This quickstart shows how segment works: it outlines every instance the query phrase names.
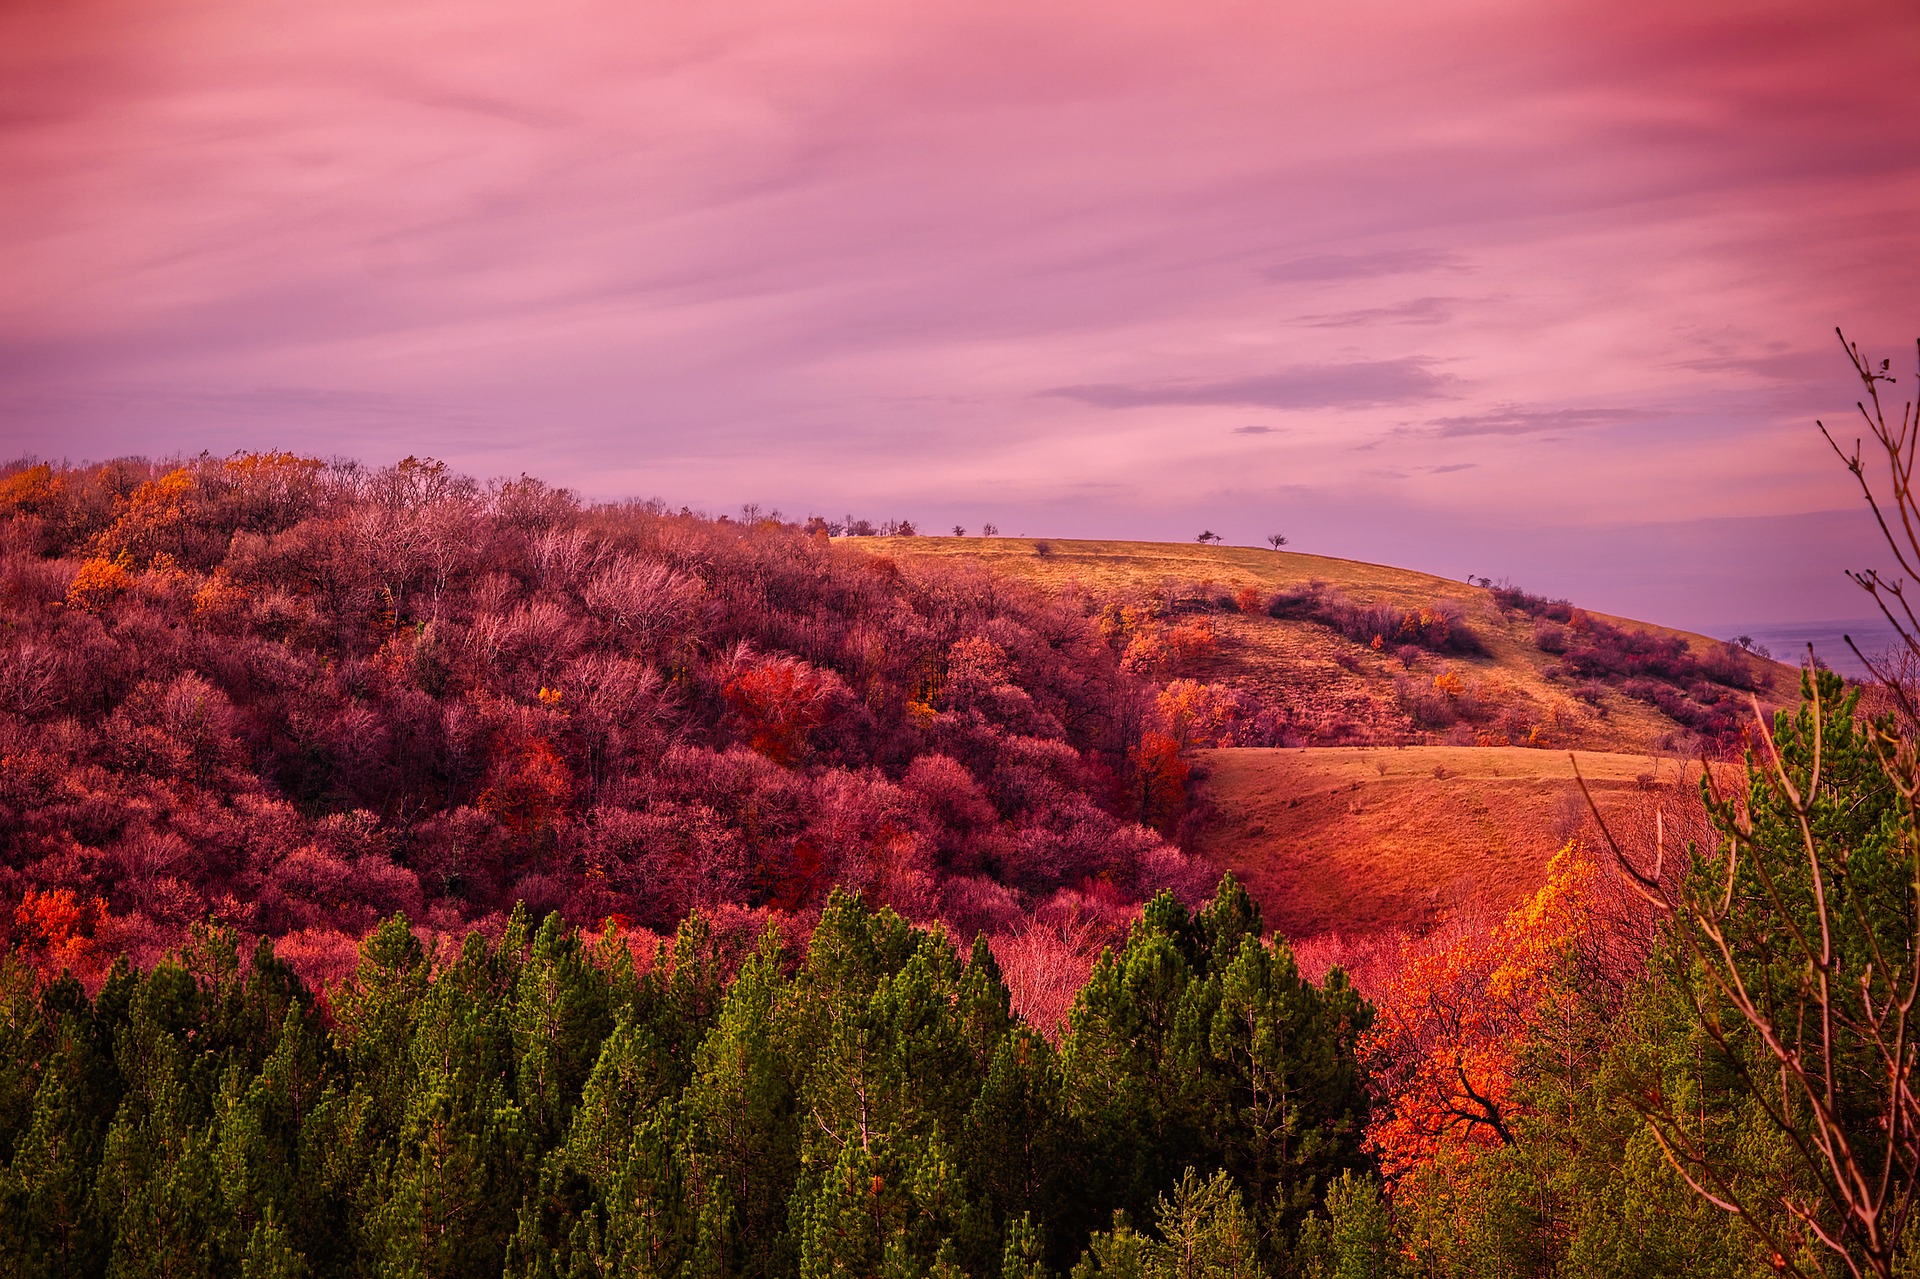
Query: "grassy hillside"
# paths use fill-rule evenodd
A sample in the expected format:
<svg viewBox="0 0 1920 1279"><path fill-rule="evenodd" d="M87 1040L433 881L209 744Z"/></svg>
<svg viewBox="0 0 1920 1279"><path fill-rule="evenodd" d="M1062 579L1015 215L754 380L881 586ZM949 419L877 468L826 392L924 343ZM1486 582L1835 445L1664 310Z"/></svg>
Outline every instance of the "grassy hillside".
<svg viewBox="0 0 1920 1279"><path fill-rule="evenodd" d="M1281 707L1298 732L1283 749L1239 746L1195 752L1194 788L1202 820L1189 825L1190 838L1212 866L1233 871L1261 903L1268 923L1296 940L1335 936L1361 944L1399 932L1421 932L1443 918L1498 918L1539 885L1548 859L1587 818L1566 752L1574 749L1604 811L1629 820L1655 795L1697 785L1699 770L1680 761L1729 748L1729 739L1702 739L1650 702L1647 681L1581 679L1567 670L1565 657L1539 647L1534 615L1502 605L1490 589L1402 569L1335 558L1234 547L1128 542L914 537L849 539L847 543L902 562L967 560L1048 588L1145 603L1170 615L1194 612L1212 626L1218 646L1183 673ZM1319 620L1268 616L1265 601L1312 582L1362 605L1454 609L1481 652L1418 652L1358 642ZM1797 689L1797 672L1778 663L1747 657L1765 710ZM1712 638L1590 613L1629 633L1682 639L1689 654L1710 655L1726 647ZM1460 687L1457 722L1443 726L1423 718L1451 679ZM1748 693L1727 688L1715 694L1745 723ZM1228 602L1248 587L1264 603L1251 613Z"/></svg>
<svg viewBox="0 0 1920 1279"><path fill-rule="evenodd" d="M1201 775L1215 814L1200 836L1200 846L1214 863L1235 873L1261 903L1269 925L1297 940L1335 932L1351 940L1404 930L1419 933L1443 917L1489 919L1503 915L1540 884L1547 861L1588 820L1567 753L1516 748L1408 747L1402 748L1230 749L1201 752ZM1647 801L1697 787L1701 766L1644 755L1578 752L1579 768L1604 815L1630 825Z"/></svg>
<svg viewBox="0 0 1920 1279"><path fill-rule="evenodd" d="M1536 646L1534 617L1499 605L1489 589L1409 570L1322 556L1239 547L1170 543L1011 538L896 537L844 539L842 543L905 562L971 561L1010 576L1058 589L1079 588L1098 598L1143 599L1175 612L1203 605L1215 629L1218 649L1189 671L1193 678L1239 689L1283 710L1302 745L1397 743L1470 745L1526 742L1606 752L1689 751L1695 744L1683 726L1644 699L1597 681L1553 674L1564 660ZM1274 617L1216 606L1249 587L1263 599L1317 582L1360 605L1382 604L1413 610L1453 604L1484 653L1398 653L1392 645L1376 649L1305 617ZM1439 677L1451 674L1480 709L1447 726L1421 715ZM1761 701L1769 706L1795 689L1795 671L1778 663L1749 658L1762 683ZM1706 655L1723 646L1713 638L1591 613L1604 622L1685 642L1690 652Z"/></svg>

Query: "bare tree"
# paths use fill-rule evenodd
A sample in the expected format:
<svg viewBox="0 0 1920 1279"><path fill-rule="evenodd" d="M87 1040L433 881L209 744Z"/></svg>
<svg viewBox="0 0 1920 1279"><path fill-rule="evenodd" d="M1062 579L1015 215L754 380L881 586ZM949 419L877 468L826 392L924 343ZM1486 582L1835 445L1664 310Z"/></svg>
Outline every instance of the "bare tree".
<svg viewBox="0 0 1920 1279"><path fill-rule="evenodd" d="M1266 539L1267 543L1275 550L1278 551L1288 544L1289 540L1286 536L1278 533L1268 535Z"/></svg>
<svg viewBox="0 0 1920 1279"><path fill-rule="evenodd" d="M1855 478L1903 577L1888 580L1877 569L1849 570L1847 575L1864 589L1897 633L1906 652L1920 658L1920 619L1906 593L1907 579L1920 571L1920 501L1911 485L1916 461L1920 461L1920 406L1911 400L1902 405L1897 425L1890 421L1880 396L1880 383L1893 384L1889 360L1883 360L1877 372L1857 348L1839 333L1841 342L1866 394L1856 405L1888 474L1885 498L1876 494L1858 437L1850 454L1841 448L1823 421L1818 422L1821 432ZM1892 672L1868 660L1849 635L1845 640L1866 667L1881 683L1889 685L1910 725L1920 719L1903 681L1889 679ZM1916 371L1920 374L1920 345L1917 341Z"/></svg>
<svg viewBox="0 0 1920 1279"><path fill-rule="evenodd" d="M1715 1144L1685 1106L1652 1090L1634 1099L1671 1166L1706 1200L1740 1219L1767 1244L1782 1272L1806 1276L1796 1242L1823 1248L1855 1279L1893 1275L1920 1182L1920 1032L1913 1018L1920 999L1920 755L1916 755L1913 704L1903 682L1868 663L1903 715L1862 721L1837 677L1817 671L1808 648L1805 704L1785 735L1775 733L1755 701L1755 765L1746 802L1716 790L1709 803L1723 839L1684 875L1674 875L1659 837L1652 866L1637 866L1602 820L1599 830L1631 886L1666 919L1689 969L1686 984L1701 1030L1724 1054L1788 1154L1785 1170L1771 1175ZM1880 494L1858 447L1844 453L1822 422L1821 429L1857 480L1903 575L1920 568L1920 504L1910 482L1920 454L1920 422L1910 401L1892 425L1878 391L1893 380L1884 361L1876 371L1842 335L1841 341L1866 391L1859 408L1889 475ZM1900 579L1869 569L1849 574L1876 602L1910 653L1920 654L1920 621ZM1852 814L1878 786L1893 829L1861 829Z"/></svg>

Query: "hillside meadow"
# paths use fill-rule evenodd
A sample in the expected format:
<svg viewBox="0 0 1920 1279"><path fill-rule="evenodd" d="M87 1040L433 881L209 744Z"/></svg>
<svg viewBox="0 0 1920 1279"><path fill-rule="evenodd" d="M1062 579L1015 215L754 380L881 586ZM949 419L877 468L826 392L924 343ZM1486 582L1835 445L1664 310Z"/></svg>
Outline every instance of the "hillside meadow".
<svg viewBox="0 0 1920 1279"><path fill-rule="evenodd" d="M1624 688L1623 671L1570 676L1563 655L1540 648L1540 618L1503 604L1493 588L1402 569L1325 556L1221 545L978 537L843 538L844 543L905 563L979 563L1010 579L1083 594L1090 599L1134 601L1208 620L1217 640L1214 650L1191 667L1195 678L1241 691L1271 709L1279 744L1534 744L1593 751L1690 755L1717 748L1646 695ZM1382 606L1413 614L1445 609L1473 638L1472 645L1433 651L1386 634L1378 647L1304 615L1269 615L1273 598L1318 584L1361 607ZM1747 684L1769 712L1795 687L1795 668L1752 653L1736 658L1753 672ZM1696 660L1724 652L1725 641L1598 613L1586 613L1592 620L1679 645ZM1731 713L1741 724L1752 722L1743 697Z"/></svg>
<svg viewBox="0 0 1920 1279"><path fill-rule="evenodd" d="M1595 835L1587 795L1610 824L1636 826L1644 813L1665 806L1672 821L1697 811L1701 765L1670 757L1498 747L1405 746L1278 749L1228 748L1197 752L1196 784L1210 815L1197 846L1210 863L1233 873L1262 904L1271 925L1298 945L1364 943L1425 933L1441 925L1483 925L1512 911L1545 881L1553 856L1571 841ZM1720 765L1714 780L1725 789L1743 784L1738 768Z"/></svg>

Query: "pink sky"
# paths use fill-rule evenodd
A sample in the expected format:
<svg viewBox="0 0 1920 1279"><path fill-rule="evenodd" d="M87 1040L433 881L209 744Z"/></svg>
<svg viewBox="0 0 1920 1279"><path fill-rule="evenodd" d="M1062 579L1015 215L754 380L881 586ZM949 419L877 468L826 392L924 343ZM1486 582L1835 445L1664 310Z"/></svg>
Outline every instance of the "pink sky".
<svg viewBox="0 0 1920 1279"><path fill-rule="evenodd" d="M1501 0L1300 5L1271 0L832 0L686 5L647 0L44 0L12 0L0 13L0 232L10 276L0 302L0 453L80 458L279 447L379 461L428 452L478 474L530 472L596 496L653 495L718 511L744 503L1056 536L1190 537L1204 525L1248 545L1282 530L1299 549L1514 580L1615 611L1688 625L1863 614L1839 570L1873 556L1856 499L1812 426L1853 401L1834 325L1910 370L1920 322L1920 20L1911 3L1565 3Z"/></svg>

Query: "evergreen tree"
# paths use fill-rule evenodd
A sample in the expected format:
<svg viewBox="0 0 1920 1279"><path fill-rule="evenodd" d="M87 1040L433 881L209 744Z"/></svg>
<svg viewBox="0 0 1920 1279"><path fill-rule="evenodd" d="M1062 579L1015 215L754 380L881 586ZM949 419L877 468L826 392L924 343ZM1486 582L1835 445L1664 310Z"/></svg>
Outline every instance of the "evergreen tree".
<svg viewBox="0 0 1920 1279"><path fill-rule="evenodd" d="M1263 943L1258 911L1232 877L1224 877L1213 902L1195 916L1165 893L1149 904L1120 953L1103 955L1075 1006L1062 1060L1070 1112L1085 1132L1096 1199L1143 1216L1186 1168L1229 1169L1253 1193L1252 1214L1269 1255L1281 1256L1335 1174L1364 1164L1359 1146L1366 1117L1365 1076L1358 1059L1358 1040L1372 1012L1337 970L1321 988L1302 979L1284 942Z"/></svg>
<svg viewBox="0 0 1920 1279"><path fill-rule="evenodd" d="M794 1107L792 1074L775 1047L775 1010L791 993L779 970L779 954L770 936L745 963L729 989L715 1025L695 1053L693 1080L684 1093L682 1149L688 1196L687 1208L697 1234L695 1274L766 1276L786 1273L792 1249L788 1233L788 1199L799 1172L799 1119Z"/></svg>
<svg viewBox="0 0 1920 1279"><path fill-rule="evenodd" d="M608 978L588 961L573 931L554 913L545 919L531 942L530 952L515 981L511 1017L519 1105L537 1142L543 1147L554 1145L570 1118L571 1109L610 1029Z"/></svg>

